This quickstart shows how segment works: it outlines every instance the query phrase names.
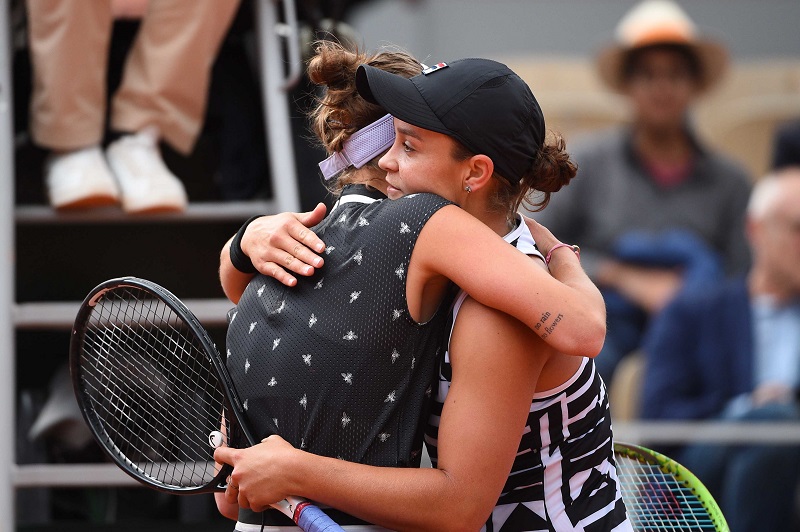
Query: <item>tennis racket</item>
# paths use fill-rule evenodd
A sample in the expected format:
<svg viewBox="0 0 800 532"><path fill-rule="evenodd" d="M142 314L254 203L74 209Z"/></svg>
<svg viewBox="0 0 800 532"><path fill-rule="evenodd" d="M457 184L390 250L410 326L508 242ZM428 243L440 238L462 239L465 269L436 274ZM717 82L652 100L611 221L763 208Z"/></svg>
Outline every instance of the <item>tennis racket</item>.
<svg viewBox="0 0 800 532"><path fill-rule="evenodd" d="M130 476L151 488L177 494L187 494L223 491L231 466L220 467L213 460L214 449L222 444L234 447L253 446L256 441L244 421L244 412L224 363L208 334L194 315L179 299L162 287L147 280L129 277L108 280L94 288L85 298L75 319L70 346L70 366L75 394L83 415L96 440L111 459ZM307 532L334 532L343 530L317 507L303 499L292 497L273 505Z"/></svg>
<svg viewBox="0 0 800 532"><path fill-rule="evenodd" d="M703 532L708 531L729 532L729 528L720 509L710 493L694 474L677 462L655 451L636 445L621 443L614 443L614 455L623 499L634 531L684 531Z"/></svg>

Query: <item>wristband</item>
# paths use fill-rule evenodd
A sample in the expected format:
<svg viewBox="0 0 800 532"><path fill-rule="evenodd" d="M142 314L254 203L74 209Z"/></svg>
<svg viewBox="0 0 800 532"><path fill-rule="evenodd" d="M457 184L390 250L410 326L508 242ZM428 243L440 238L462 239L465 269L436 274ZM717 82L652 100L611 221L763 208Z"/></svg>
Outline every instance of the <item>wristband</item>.
<svg viewBox="0 0 800 532"><path fill-rule="evenodd" d="M234 268L242 273L251 274L258 271L249 257L244 252L241 247L241 242L248 225L263 215L258 215L250 218L241 226L232 240L229 251L230 260Z"/></svg>
<svg viewBox="0 0 800 532"><path fill-rule="evenodd" d="M549 266L551 259L552 253L557 249L562 247L566 247L571 249L575 254L580 261L580 248L576 245L572 245L564 243L558 243L550 249L545 258L545 263Z"/></svg>

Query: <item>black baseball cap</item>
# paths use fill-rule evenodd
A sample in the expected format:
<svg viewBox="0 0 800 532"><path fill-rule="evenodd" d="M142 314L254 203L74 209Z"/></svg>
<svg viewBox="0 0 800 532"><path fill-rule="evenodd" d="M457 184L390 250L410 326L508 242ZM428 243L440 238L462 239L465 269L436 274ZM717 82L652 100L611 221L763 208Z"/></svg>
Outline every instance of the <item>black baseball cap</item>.
<svg viewBox="0 0 800 532"><path fill-rule="evenodd" d="M468 58L426 67L421 74L408 79L368 65L359 65L356 76L357 90L362 97L383 107L386 111L404 122L453 137L475 154L485 154L491 158L498 173L515 185L531 167L544 142L545 124L541 108L527 84L504 64L488 59Z"/></svg>

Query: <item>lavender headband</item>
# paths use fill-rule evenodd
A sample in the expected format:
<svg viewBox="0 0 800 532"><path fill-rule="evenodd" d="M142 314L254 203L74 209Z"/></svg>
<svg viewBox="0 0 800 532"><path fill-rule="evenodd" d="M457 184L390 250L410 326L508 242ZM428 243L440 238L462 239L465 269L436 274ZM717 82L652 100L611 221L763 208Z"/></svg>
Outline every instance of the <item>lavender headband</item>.
<svg viewBox="0 0 800 532"><path fill-rule="evenodd" d="M395 135L392 115L388 114L383 117L359 130L343 143L343 150L336 152L318 164L325 180L329 180L350 166L360 168L375 157L388 149L394 143Z"/></svg>

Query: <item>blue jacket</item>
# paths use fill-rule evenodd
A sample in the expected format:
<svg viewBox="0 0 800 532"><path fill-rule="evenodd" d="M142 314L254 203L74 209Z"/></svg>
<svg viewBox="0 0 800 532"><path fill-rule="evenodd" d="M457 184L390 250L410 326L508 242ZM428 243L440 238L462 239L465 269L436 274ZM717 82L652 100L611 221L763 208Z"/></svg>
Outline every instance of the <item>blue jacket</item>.
<svg viewBox="0 0 800 532"><path fill-rule="evenodd" d="M642 417L652 419L704 419L716 417L733 397L753 390L753 329L750 300L745 277L716 284L706 289L682 294L671 302L652 324L644 343L646 366L642 390Z"/></svg>

